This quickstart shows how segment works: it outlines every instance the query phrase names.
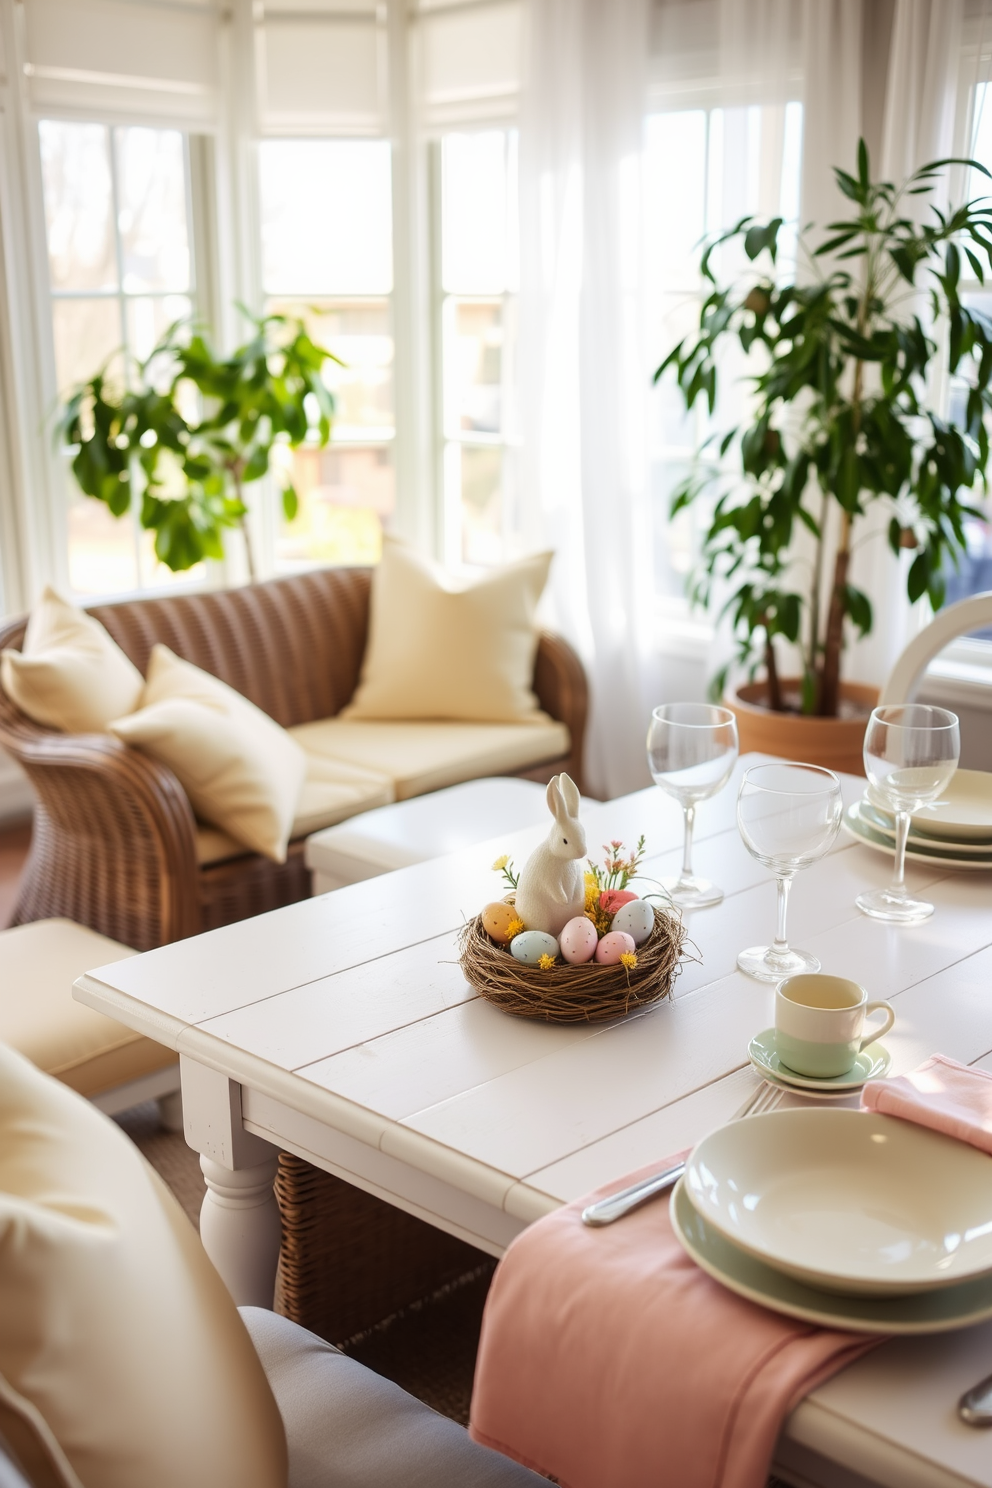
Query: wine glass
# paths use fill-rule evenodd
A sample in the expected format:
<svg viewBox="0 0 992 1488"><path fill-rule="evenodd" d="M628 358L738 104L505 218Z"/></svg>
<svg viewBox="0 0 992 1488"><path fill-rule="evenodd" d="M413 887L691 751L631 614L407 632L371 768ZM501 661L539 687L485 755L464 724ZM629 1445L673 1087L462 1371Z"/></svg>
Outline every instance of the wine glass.
<svg viewBox="0 0 992 1488"><path fill-rule="evenodd" d="M679 802L684 812L684 844L682 869L677 879L662 880L662 886L676 906L688 909L710 906L723 901L723 890L708 881L693 876L691 864L692 837L696 804L720 792L731 776L739 751L735 714L721 706L696 703L671 703L654 708L647 738L648 765L656 785Z"/></svg>
<svg viewBox="0 0 992 1488"><path fill-rule="evenodd" d="M904 883L905 854L911 814L935 800L948 785L957 768L960 750L959 720L953 712L925 704L879 706L872 712L864 739L864 764L869 783L868 796L895 816L895 870L889 888L872 890L857 897L856 904L864 913L879 919L903 923L917 923L931 916L935 908L931 903L910 897Z"/></svg>
<svg viewBox="0 0 992 1488"><path fill-rule="evenodd" d="M741 783L737 808L738 827L745 846L755 859L773 871L777 880L777 931L773 945L752 947L741 952L736 963L741 970L760 981L776 982L792 974L820 971L820 961L810 953L789 948L786 933L788 897L794 875L822 857L834 843L842 820L842 797L840 783L835 773L822 767L790 762L760 764L747 770Z"/></svg>

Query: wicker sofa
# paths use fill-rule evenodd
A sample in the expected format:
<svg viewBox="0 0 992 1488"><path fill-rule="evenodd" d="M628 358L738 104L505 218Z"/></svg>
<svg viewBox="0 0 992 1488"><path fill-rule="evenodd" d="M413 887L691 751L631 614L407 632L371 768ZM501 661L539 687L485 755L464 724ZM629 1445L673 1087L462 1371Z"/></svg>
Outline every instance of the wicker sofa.
<svg viewBox="0 0 992 1488"><path fill-rule="evenodd" d="M0 690L0 741L27 771L37 795L33 840L13 923L64 916L141 951L299 900L310 891L303 857L303 834L292 841L285 865L235 849L204 851L206 839L174 774L109 734L69 736L30 721ZM324 569L239 589L94 606L89 609L143 673L156 641L234 687L285 727L317 724L338 714L355 690L365 647L370 589L369 569ZM568 753L545 759L535 734L538 763L506 768L448 767L450 778L421 786L424 790L482 773L519 774L542 780L563 769L580 781L587 698L585 673L575 653L562 639L544 633L537 654L533 687L546 714L568 727ZM21 647L27 621L23 616L0 629L0 647Z"/></svg>

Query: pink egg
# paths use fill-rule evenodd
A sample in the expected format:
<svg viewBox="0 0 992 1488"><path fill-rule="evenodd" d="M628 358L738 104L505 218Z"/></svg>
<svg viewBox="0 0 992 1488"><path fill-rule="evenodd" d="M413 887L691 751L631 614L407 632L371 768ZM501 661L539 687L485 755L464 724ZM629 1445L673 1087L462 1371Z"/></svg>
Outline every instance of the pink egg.
<svg viewBox="0 0 992 1488"><path fill-rule="evenodd" d="M607 933L598 943L595 953L595 958L598 963L609 965L618 964L623 954L635 952L635 942L629 934L621 931Z"/></svg>
<svg viewBox="0 0 992 1488"><path fill-rule="evenodd" d="M600 905L608 914L615 915L623 905L639 897L631 891L611 889L600 892Z"/></svg>
<svg viewBox="0 0 992 1488"><path fill-rule="evenodd" d="M575 965L584 963L592 959L596 951L598 940L595 927L589 919L584 916L578 916L566 923L559 937L559 945L561 954L568 963Z"/></svg>

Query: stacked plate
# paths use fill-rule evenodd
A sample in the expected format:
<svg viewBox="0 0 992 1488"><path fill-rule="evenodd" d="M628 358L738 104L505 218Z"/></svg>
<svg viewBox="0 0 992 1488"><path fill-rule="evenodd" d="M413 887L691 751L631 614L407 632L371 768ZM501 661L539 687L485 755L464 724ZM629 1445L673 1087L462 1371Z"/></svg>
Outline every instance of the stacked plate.
<svg viewBox="0 0 992 1488"><path fill-rule="evenodd" d="M671 1201L672 1226L685 1249L702 1269L733 1291L774 1310L818 1324L861 1332L926 1333L967 1326L992 1318L992 1161L980 1150L913 1123L875 1113L821 1108L775 1111L726 1126L705 1137L691 1155Z"/></svg>
<svg viewBox="0 0 992 1488"><path fill-rule="evenodd" d="M936 802L913 815L907 845L907 857L961 869L992 870L992 773L958 769L944 793ZM894 856L895 826L893 817L873 802L866 793L862 800L849 808L844 817L845 828L853 836L867 845Z"/></svg>

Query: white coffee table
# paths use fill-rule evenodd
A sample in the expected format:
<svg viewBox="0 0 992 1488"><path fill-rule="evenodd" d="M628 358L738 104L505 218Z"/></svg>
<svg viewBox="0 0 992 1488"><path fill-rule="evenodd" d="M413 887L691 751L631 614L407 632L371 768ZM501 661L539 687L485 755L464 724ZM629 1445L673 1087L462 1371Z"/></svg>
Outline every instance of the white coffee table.
<svg viewBox="0 0 992 1488"><path fill-rule="evenodd" d="M204 1243L237 1299L271 1302L279 1223L270 1187L278 1148L293 1152L496 1256L525 1225L601 1183L690 1144L731 1115L755 1080L744 1055L750 1035L772 1022L772 990L736 972L736 951L773 931L775 890L764 870L747 855L734 828L735 784L698 812L696 867L728 891L723 905L692 915L688 928L704 960L686 965L673 1001L611 1027L564 1027L509 1019L472 994L456 966L456 931L500 886L489 865L504 850L520 861L544 832L533 828L93 971L75 984L78 998L180 1052L187 1139L201 1153L208 1186L202 1228ZM898 1024L887 1040L898 1073L935 1051L992 1068L992 892L987 874L954 875L915 864L908 877L938 905L934 919L916 928L892 928L858 914L853 898L864 885L886 883L891 863L843 839L827 858L795 880L789 933L832 971L854 977L895 1004ZM778 1466L793 1482L851 1485L831 1461L893 1488L992 1487L990 1439L957 1423L952 1408L960 1392L992 1368L992 1325L957 1334L886 1345L815 1392L793 1413L779 1447ZM587 811L589 846L646 832L655 877L678 868L681 818L673 803L652 789ZM864 782L847 777L844 800L857 800Z"/></svg>

